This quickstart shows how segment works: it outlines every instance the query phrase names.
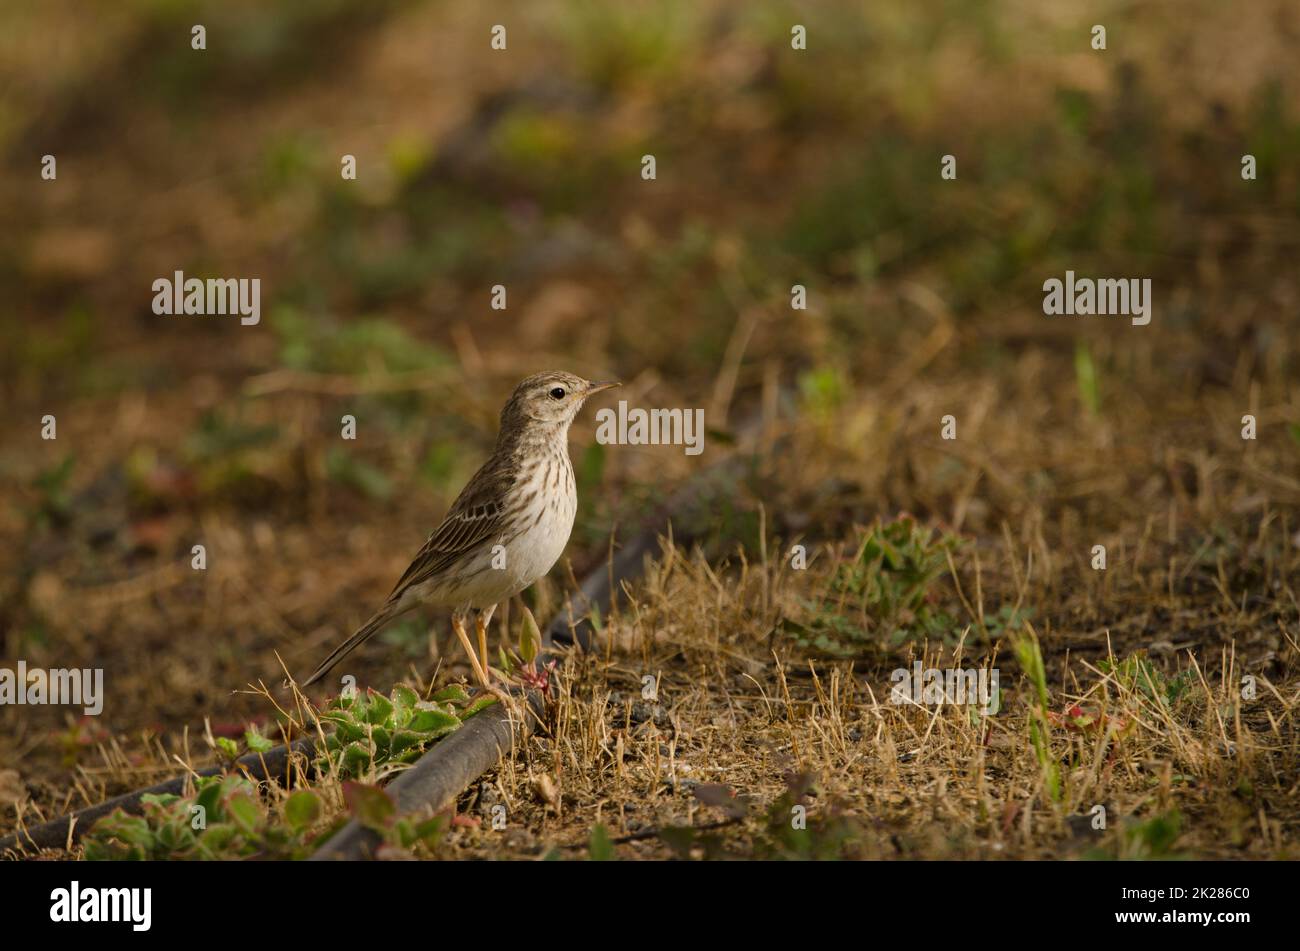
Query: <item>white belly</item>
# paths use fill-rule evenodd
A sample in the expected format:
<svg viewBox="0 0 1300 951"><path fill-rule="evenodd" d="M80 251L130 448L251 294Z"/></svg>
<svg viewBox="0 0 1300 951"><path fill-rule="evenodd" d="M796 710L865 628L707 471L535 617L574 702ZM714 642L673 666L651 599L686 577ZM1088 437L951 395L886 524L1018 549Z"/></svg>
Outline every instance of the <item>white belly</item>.
<svg viewBox="0 0 1300 951"><path fill-rule="evenodd" d="M509 546L507 553L507 567L505 572L513 589L512 594L522 590L548 573L562 555L571 533L576 511L576 501L545 511L535 529L524 533Z"/></svg>
<svg viewBox="0 0 1300 951"><path fill-rule="evenodd" d="M507 542L504 537L497 545L486 545L477 552L467 574L453 587L445 584L426 584L417 596L421 599L455 608L468 607L484 609L506 600L524 589L549 572L564 551L571 533L576 513L577 501L572 473L570 468L566 478L561 478L559 486L537 492L519 518L525 529Z"/></svg>

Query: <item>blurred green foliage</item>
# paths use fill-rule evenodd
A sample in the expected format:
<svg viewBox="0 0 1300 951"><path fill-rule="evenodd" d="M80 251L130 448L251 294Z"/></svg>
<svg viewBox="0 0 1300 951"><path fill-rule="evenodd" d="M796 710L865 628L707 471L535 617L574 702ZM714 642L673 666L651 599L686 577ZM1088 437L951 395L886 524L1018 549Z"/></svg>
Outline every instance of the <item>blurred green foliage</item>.
<svg viewBox="0 0 1300 951"><path fill-rule="evenodd" d="M297 370L331 374L398 373L447 370L453 363L440 348L416 339L400 325L384 319L365 319L343 322L313 317L289 307L280 307L271 314L271 325L280 342L280 359L284 366Z"/></svg>

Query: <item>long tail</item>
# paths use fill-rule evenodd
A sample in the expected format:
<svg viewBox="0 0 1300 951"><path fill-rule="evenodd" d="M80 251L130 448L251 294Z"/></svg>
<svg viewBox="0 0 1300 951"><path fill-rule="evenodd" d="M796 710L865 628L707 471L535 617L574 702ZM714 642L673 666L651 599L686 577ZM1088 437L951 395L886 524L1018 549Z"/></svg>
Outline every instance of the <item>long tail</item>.
<svg viewBox="0 0 1300 951"><path fill-rule="evenodd" d="M398 601L391 601L386 603L350 637L330 653L327 657L301 686L305 688L320 680L341 660L395 618L409 609L409 605L403 605Z"/></svg>

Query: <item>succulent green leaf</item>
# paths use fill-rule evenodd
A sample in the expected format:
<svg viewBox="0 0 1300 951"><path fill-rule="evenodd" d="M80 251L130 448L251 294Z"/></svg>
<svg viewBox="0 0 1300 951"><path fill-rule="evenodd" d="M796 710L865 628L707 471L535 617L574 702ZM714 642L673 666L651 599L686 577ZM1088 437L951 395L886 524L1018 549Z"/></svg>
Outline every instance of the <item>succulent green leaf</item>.
<svg viewBox="0 0 1300 951"><path fill-rule="evenodd" d="M371 724L375 725L384 723L393 712L394 706L389 699L369 689L367 693L368 703L364 721Z"/></svg>
<svg viewBox="0 0 1300 951"><path fill-rule="evenodd" d="M299 790L290 795L285 803L284 811L286 820L293 829L300 830L307 828L319 818L322 810L321 801L317 794L309 790Z"/></svg>
<svg viewBox="0 0 1300 951"><path fill-rule="evenodd" d="M251 795L241 792L229 797L226 802L226 810L232 820L242 833L252 835L260 825L263 817L258 804Z"/></svg>
<svg viewBox="0 0 1300 951"><path fill-rule="evenodd" d="M273 749L275 745L273 741L263 735L255 728L251 728L245 731L244 736L245 742L250 751L263 754Z"/></svg>
<svg viewBox="0 0 1300 951"><path fill-rule="evenodd" d="M460 725L460 720L455 716L445 712L433 704L421 702L418 706L407 726L412 731L440 736L457 729Z"/></svg>
<svg viewBox="0 0 1300 951"><path fill-rule="evenodd" d="M452 703L458 705L468 703L470 698L468 693L462 684L452 684L433 694L432 701L439 703Z"/></svg>
<svg viewBox="0 0 1300 951"><path fill-rule="evenodd" d="M343 795L351 813L364 827L383 832L391 824L396 811L395 804L385 791L376 786L353 782L344 782L343 787Z"/></svg>

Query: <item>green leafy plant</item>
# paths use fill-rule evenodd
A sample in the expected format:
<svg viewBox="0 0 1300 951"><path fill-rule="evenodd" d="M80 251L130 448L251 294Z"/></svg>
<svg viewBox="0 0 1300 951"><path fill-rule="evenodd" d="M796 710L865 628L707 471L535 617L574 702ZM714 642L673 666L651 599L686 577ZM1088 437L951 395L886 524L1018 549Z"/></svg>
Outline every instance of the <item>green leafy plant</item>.
<svg viewBox="0 0 1300 951"><path fill-rule="evenodd" d="M323 770L336 769L342 778L353 778L387 764L413 761L434 741L459 728L464 720L496 701L496 697L484 696L472 699L461 685L451 685L424 701L412 688L398 684L387 697L369 689L365 694L345 694L335 698L321 714L320 719L335 728L327 738L319 764Z"/></svg>
<svg viewBox="0 0 1300 951"><path fill-rule="evenodd" d="M983 615L983 628L989 641L1000 639L1017 632L1029 621L1033 618L1034 613L1032 609L1024 608L1018 608L1010 604L1004 604L995 613Z"/></svg>
<svg viewBox="0 0 1300 951"><path fill-rule="evenodd" d="M1093 860L1117 859L1126 860L1167 860L1180 858L1174 847L1182 832L1182 815L1176 809L1141 821L1126 821L1112 840L1106 844L1090 850L1084 857Z"/></svg>
<svg viewBox="0 0 1300 951"><path fill-rule="evenodd" d="M267 753L276 745L274 741L264 736L256 726L251 726L244 731L243 737L246 751L250 753ZM242 754L239 744L233 738L221 736L210 740L217 753L228 763L233 764Z"/></svg>
<svg viewBox="0 0 1300 951"><path fill-rule="evenodd" d="M824 598L806 605L812 617L806 624L786 620L783 625L801 644L840 656L852 655L868 645L887 643L895 645L909 639L952 636L956 626L952 617L934 605L933 583L947 573L949 554L960 544L957 538L920 525L911 516L902 516L888 523L878 522L865 531L855 556L837 566Z"/></svg>
<svg viewBox="0 0 1300 951"><path fill-rule="evenodd" d="M381 857L395 857L399 854L409 854L410 849L421 843L431 848L440 841L447 827L445 815L437 815L420 822L397 815L396 804L384 789L377 786L345 781L343 785L344 799L352 816L363 826L379 834L382 838Z"/></svg>
<svg viewBox="0 0 1300 951"><path fill-rule="evenodd" d="M450 366L450 360L442 350L413 337L400 325L388 320L375 318L344 322L314 319L292 308L280 307L272 314L270 324L281 344L280 359L286 367L297 370L337 374L360 375L380 371L391 373L444 370Z"/></svg>
<svg viewBox="0 0 1300 951"><path fill-rule="evenodd" d="M765 814L764 835L760 838L756 858L804 861L811 860L838 860L849 856L862 840L863 830L857 822L841 812L832 804L826 808L810 811L806 804L814 784L814 778L808 774L793 774L787 778L787 789L774 801Z"/></svg>
<svg viewBox="0 0 1300 951"><path fill-rule="evenodd" d="M87 859L136 860L234 859L252 857L295 859L310 855L324 808L318 792L299 789L273 805L255 783L236 775L199 778L193 796L149 795L142 797L143 814L133 816L120 808L99 821L84 838ZM319 718L333 727L315 764L321 776L335 772L346 780L391 763L406 762L418 757L429 744L460 727L464 720L498 700L491 696L473 698L457 683L424 700L410 687L398 684L387 697L374 691L335 698ZM421 822L397 818L387 795L377 787L345 781L344 797L354 817L383 835L386 846L399 850L436 841L445 826L442 818ZM232 763L244 748L253 753L267 753L275 743L252 726L243 733L243 745L228 736L211 741L222 759Z"/></svg>
<svg viewBox="0 0 1300 951"><path fill-rule="evenodd" d="M238 776L212 776L198 779L194 796L183 797L173 794L142 796L143 814L134 816L120 809L99 820L83 838L86 860L209 860L254 857L286 859L302 858L310 852L322 811L320 796L309 790L300 790L288 795L275 807L268 806L255 783Z"/></svg>
<svg viewBox="0 0 1300 951"><path fill-rule="evenodd" d="M1186 696L1194 682L1192 670L1184 670L1172 677L1167 677L1149 661L1145 650L1137 650L1122 661L1116 661L1112 658L1105 658L1098 665L1099 671L1112 675L1119 686L1127 691L1140 693L1152 702L1170 707Z"/></svg>

